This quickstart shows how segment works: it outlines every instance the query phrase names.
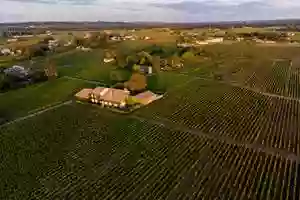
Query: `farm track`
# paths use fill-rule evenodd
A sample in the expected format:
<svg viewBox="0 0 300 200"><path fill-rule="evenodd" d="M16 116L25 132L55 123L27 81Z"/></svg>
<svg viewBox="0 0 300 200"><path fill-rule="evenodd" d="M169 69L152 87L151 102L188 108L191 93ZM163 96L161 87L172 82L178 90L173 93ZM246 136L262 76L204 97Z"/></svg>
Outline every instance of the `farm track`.
<svg viewBox="0 0 300 200"><path fill-rule="evenodd" d="M62 78L69 79L70 80L74 80L81 81L92 84L100 85L107 86L107 84L103 82L90 80L80 78L67 76L63 76Z"/></svg>
<svg viewBox="0 0 300 200"><path fill-rule="evenodd" d="M65 105L68 105L72 103L72 100L70 100L65 102L53 104L46 106L45 106L42 108L36 109L29 112L29 113L32 113L25 116L21 117L20 117L8 122L1 125L0 124L0 128L1 128L17 123L28 119L31 118L38 116L44 113L61 107Z"/></svg>
<svg viewBox="0 0 300 200"><path fill-rule="evenodd" d="M227 82L223 81L215 80L207 78L199 77L193 77L192 75L192 79L183 85L186 85L194 81L195 80L201 80L215 82L222 84L231 86L239 88L248 90L256 93L261 94L265 96L277 98L288 100L296 101L300 102L300 99L298 98L290 97L282 95L275 94L261 91L261 90L251 87L247 87L247 86L236 83L231 82ZM182 75L186 76L190 76L191 75L181 74ZM177 87L173 89L177 89L180 88L180 86L177 88Z"/></svg>
<svg viewBox="0 0 300 200"><path fill-rule="evenodd" d="M136 111L138 115L151 119L166 119L172 123L208 134L214 137L225 138L230 138L234 141L244 144L254 144L250 147L262 147L272 149L277 149L282 153L287 152L299 156L300 154L300 131L297 122L299 118L300 102L293 99L276 98L272 95L264 95L242 88L217 84L210 81L199 81L196 80L189 85L190 89L179 95L175 90L158 102L146 108Z"/></svg>
<svg viewBox="0 0 300 200"><path fill-rule="evenodd" d="M235 145L256 151L261 152L272 155L273 156L280 156L286 159L287 159L298 162L300 161L300 157L299 157L295 154L284 150L273 148L269 148L262 145L251 143L237 141L229 137L222 136L212 135L199 131L199 130L186 127L185 126L176 124L167 119L161 119L163 118L155 119L149 119L139 116L135 115L137 116L132 116L129 118L133 118L141 121L146 123L147 122L154 125L166 127L172 130L176 130L187 133L204 137L206 138L224 142L227 144Z"/></svg>

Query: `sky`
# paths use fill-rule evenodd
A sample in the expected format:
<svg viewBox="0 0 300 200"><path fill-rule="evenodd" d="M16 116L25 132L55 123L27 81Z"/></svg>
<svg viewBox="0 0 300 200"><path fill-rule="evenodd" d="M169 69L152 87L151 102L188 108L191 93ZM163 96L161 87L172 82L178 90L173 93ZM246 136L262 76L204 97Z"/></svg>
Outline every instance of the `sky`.
<svg viewBox="0 0 300 200"><path fill-rule="evenodd" d="M0 0L0 22L14 22L37 21L129 21L135 21L192 22L223 21L250 20L262 20L292 18L300 18L300 0Z"/></svg>

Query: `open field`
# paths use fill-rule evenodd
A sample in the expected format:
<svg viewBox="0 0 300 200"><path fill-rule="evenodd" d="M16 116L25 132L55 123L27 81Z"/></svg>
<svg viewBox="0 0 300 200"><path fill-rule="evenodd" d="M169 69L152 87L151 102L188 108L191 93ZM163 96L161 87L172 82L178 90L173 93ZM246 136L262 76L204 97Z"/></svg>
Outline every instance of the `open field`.
<svg viewBox="0 0 300 200"><path fill-rule="evenodd" d="M39 84L38 84L1 94L0 95L0 117L4 120L11 120L17 117L25 116L31 111L41 109L46 106L65 101L70 99L77 92L83 87L94 86L94 85L86 83L82 81L74 80L70 80L63 78Z"/></svg>
<svg viewBox="0 0 300 200"><path fill-rule="evenodd" d="M240 199L250 199L255 196L259 199L297 199L298 193L300 171L298 163L280 156L274 156L250 149L245 146L229 144L216 140L158 125L154 126L149 122L129 117L123 117L86 105L75 104L60 108L12 126L1 129L0 142L2 156L1 169L1 199L17 199L25 196L33 199L56 198L60 199L69 198L88 199L92 198L103 199L172 199L176 198L207 199L211 198ZM19 134L24 132L32 134Z"/></svg>
<svg viewBox="0 0 300 200"><path fill-rule="evenodd" d="M146 42L151 44L152 43L158 44L163 43L174 43L174 41L176 41L177 36L172 35L168 32L161 31L161 29L147 29L143 30L139 30L133 33L136 35L140 37L147 36L151 38L150 40L146 41Z"/></svg>

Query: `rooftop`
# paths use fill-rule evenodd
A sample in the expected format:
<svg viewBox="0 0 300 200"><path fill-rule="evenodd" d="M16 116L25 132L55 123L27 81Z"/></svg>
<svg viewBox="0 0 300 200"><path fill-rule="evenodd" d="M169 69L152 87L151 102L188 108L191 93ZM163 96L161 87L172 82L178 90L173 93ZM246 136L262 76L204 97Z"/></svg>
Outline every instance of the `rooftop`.
<svg viewBox="0 0 300 200"><path fill-rule="evenodd" d="M96 87L92 92L92 95L94 95L94 97L99 99L102 100L117 103L122 103L129 95L129 91L128 91L112 88Z"/></svg>

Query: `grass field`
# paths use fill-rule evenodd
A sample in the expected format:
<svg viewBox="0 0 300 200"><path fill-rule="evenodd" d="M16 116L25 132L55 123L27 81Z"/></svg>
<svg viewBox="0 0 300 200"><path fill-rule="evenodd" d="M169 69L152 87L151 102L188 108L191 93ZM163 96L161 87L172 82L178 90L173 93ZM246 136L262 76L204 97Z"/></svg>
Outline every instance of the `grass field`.
<svg viewBox="0 0 300 200"><path fill-rule="evenodd" d="M90 86L95 87L95 85L88 84L84 82L75 80L69 80L61 78L56 80L39 84L34 85L24 88L16 90L11 91L6 93L0 94L0 118L4 118L6 120L10 120L22 116L27 115L30 111L42 108L46 106L68 100L77 92L84 87Z"/></svg>
<svg viewBox="0 0 300 200"><path fill-rule="evenodd" d="M34 199L55 198L60 199L73 198L88 199L92 198L103 199L173 199L179 198L206 199L210 198L245 199L258 195L260 199L295 199L299 193L299 167L297 163L279 156L273 156L241 146L226 143L216 140L159 125L129 117L124 117L101 110L96 109L91 106L78 104L68 106L46 113L39 117L25 121L13 126L2 129L0 144L2 157L1 168L1 199L18 199L25 196ZM24 131L32 134L19 134Z"/></svg>
<svg viewBox="0 0 300 200"><path fill-rule="evenodd" d="M161 29L143 29L145 30L140 30L133 33L140 37L147 36L151 38L150 40L144 41L151 44L153 43L157 44L166 43L173 43L175 42L177 37L173 35L172 35L168 32L164 32L159 30Z"/></svg>

